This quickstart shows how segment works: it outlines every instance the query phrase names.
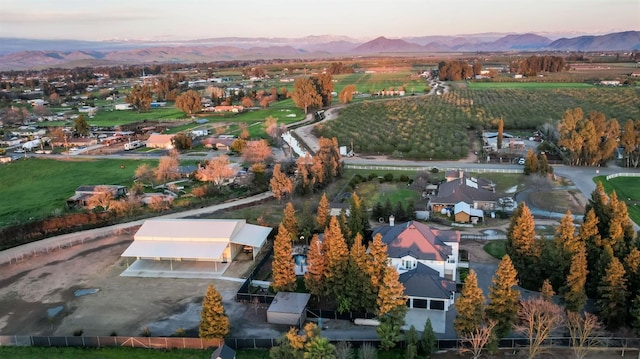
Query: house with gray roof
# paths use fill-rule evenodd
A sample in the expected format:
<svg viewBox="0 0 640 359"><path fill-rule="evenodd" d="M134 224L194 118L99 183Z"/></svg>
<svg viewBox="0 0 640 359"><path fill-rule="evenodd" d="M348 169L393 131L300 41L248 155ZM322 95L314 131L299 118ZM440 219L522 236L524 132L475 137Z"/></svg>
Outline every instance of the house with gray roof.
<svg viewBox="0 0 640 359"><path fill-rule="evenodd" d="M418 262L415 269L407 271L400 275L399 280L405 287L404 293L407 297L407 307L417 309L421 309L440 310L447 311L454 302L455 296L456 284L454 281L440 277L438 272L423 263Z"/></svg>
<svg viewBox="0 0 640 359"><path fill-rule="evenodd" d="M447 173L447 182L440 184L438 188L438 192L435 197L431 197L429 205L432 211L440 212L443 210L448 210L453 211L454 206L460 202L464 202L474 209L487 210L495 210L497 205L498 197L494 190L495 186L491 181L468 176L462 171L456 171L459 175L456 177Z"/></svg>

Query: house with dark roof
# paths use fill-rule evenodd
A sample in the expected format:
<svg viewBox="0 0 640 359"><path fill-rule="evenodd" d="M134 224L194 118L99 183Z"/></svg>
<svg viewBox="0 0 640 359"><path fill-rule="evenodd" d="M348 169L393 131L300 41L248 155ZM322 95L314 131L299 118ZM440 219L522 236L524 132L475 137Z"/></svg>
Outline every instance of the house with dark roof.
<svg viewBox="0 0 640 359"><path fill-rule="evenodd" d="M459 259L459 252L460 232L453 230L439 230L416 221L411 221L404 223L387 225L376 228L373 232L374 236L380 233L383 242L387 245L388 258L391 265L395 267L401 274L407 271L416 269L419 263L426 265L437 272L439 276L453 281L457 281L457 270Z"/></svg>
<svg viewBox="0 0 640 359"><path fill-rule="evenodd" d="M453 172L446 174L447 182L440 184L438 188L438 192L435 197L431 197L429 206L432 211L440 212L443 210L448 210L453 211L455 205L460 202L464 202L474 209L487 210L492 210L496 209L498 198L494 190L495 186L491 181L468 176L462 171L456 171L458 176L455 176Z"/></svg>
<svg viewBox="0 0 640 359"><path fill-rule="evenodd" d="M89 207L89 199L94 196L99 195L110 195L112 199L117 199L127 195L127 189L125 186L115 185L82 185L75 190L75 194L66 201L68 207Z"/></svg>
<svg viewBox="0 0 640 359"><path fill-rule="evenodd" d="M400 275L399 280L405 287L404 293L407 297L407 308L421 309L440 310L447 311L454 302L455 296L456 284L454 281L440 277L437 271L422 263L418 262L415 269L407 271Z"/></svg>

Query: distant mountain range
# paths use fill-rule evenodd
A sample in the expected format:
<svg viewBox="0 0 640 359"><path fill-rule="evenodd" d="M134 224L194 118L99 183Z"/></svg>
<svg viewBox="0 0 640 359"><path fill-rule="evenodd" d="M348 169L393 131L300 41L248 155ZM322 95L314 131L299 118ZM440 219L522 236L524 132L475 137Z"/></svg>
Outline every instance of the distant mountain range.
<svg viewBox="0 0 640 359"><path fill-rule="evenodd" d="M555 39L535 34L500 34L496 33L453 36L428 36L393 39L381 37L365 42L344 36L321 35L298 38L247 38L233 37L201 39L175 42L167 41L117 41L40 40L12 38L0 38L0 70L34 68L151 63L224 61L281 58L323 58L345 56L373 56L383 54L412 54L416 55L443 52L480 52L557 51L598 52L603 51L640 51L640 31L627 31L602 35L590 35Z"/></svg>

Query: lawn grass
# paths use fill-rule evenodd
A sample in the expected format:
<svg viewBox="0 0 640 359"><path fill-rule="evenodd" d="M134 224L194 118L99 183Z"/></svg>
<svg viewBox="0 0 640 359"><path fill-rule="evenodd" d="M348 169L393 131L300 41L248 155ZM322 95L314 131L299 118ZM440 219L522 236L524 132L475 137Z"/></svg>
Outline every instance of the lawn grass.
<svg viewBox="0 0 640 359"><path fill-rule="evenodd" d="M506 253L506 241L504 240L492 240L483 246L484 251L494 257L498 259L502 259L502 258Z"/></svg>
<svg viewBox="0 0 640 359"><path fill-rule="evenodd" d="M618 177L610 180L606 180L606 176L598 176L593 178L595 183L602 182L603 187L608 194L610 194L615 191L619 199L623 200L627 205L629 216L633 222L640 225L640 178L636 177Z"/></svg>
<svg viewBox="0 0 640 359"><path fill-rule="evenodd" d="M496 193L500 194L509 195L513 195L513 193L506 193L504 192L514 187L518 186L518 189L521 189L520 186L525 183L526 176L522 173L523 174L501 173L470 173L470 175L474 177L487 179L492 181L496 186Z"/></svg>
<svg viewBox="0 0 640 359"><path fill-rule="evenodd" d="M145 120L149 121L183 119L187 118L183 111L172 106L170 107L156 108L146 112L138 112L129 110L121 111L102 110L97 112L94 118L87 118L87 122L91 125L102 126L113 126L132 123L136 122L140 122Z"/></svg>
<svg viewBox="0 0 640 359"><path fill-rule="evenodd" d="M543 90L548 89L571 88L589 88L594 87L594 85L583 83L550 82L515 82L468 82L468 89L541 89Z"/></svg>
<svg viewBox="0 0 640 359"><path fill-rule="evenodd" d="M130 186L136 168L143 163L153 164L158 161L122 160L83 160L79 159L61 160L29 158L23 159L0 166L0 197L3 203L0 207L0 227L27 221L33 218L41 218L64 210L67 198L73 195L76 188L81 185L94 185L105 184Z"/></svg>

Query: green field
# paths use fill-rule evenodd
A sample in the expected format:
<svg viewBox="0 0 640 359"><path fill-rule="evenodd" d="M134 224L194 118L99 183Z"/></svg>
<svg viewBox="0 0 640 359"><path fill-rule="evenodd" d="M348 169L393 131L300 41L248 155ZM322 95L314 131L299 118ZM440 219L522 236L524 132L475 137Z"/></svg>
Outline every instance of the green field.
<svg viewBox="0 0 640 359"><path fill-rule="evenodd" d="M33 218L40 218L64 211L66 199L73 195L76 188L81 185L96 185L105 184L131 186L135 169L146 161L126 160L54 160L30 158L23 159L0 166L0 197L3 203L0 207L0 227L29 220ZM154 160L146 162L152 164Z"/></svg>
<svg viewBox="0 0 640 359"><path fill-rule="evenodd" d="M483 246L483 249L489 254L495 258L500 259L506 254L506 241L504 240L492 240Z"/></svg>
<svg viewBox="0 0 640 359"><path fill-rule="evenodd" d="M546 90L551 89L576 88L581 89L594 87L593 85L585 83L575 83L553 82L469 82L467 86L470 89L535 89Z"/></svg>
<svg viewBox="0 0 640 359"><path fill-rule="evenodd" d="M346 85L355 85L357 90L362 93L370 93L384 89L397 88L401 86L405 88L407 94L414 93L422 93L424 89L428 85L423 78L411 78L412 73L408 70L389 73L372 73L368 74L362 73L358 73L343 75L334 75L333 77L336 82L333 90L339 93Z"/></svg>
<svg viewBox="0 0 640 359"><path fill-rule="evenodd" d="M594 178L594 182L602 182L604 188L607 193L611 193L615 191L619 199L624 201L627 205L629 216L635 223L640 225L640 177L618 177L607 181L605 176L599 176Z"/></svg>

